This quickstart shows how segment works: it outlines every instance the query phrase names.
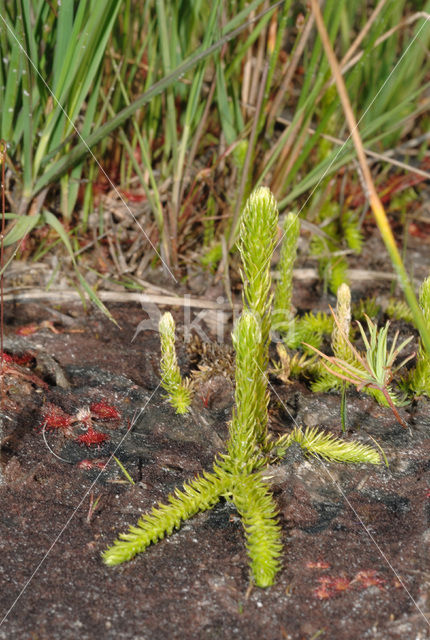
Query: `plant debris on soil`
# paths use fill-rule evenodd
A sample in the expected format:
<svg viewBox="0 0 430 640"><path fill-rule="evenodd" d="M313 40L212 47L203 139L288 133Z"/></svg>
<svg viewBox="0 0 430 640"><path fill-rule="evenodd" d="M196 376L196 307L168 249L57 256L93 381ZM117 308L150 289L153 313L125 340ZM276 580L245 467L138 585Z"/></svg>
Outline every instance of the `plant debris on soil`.
<svg viewBox="0 0 430 640"><path fill-rule="evenodd" d="M371 445L373 437L388 456L389 468L331 464L305 458L299 446L292 445L283 461L267 470L283 530L283 567L273 587L263 590L251 586L240 520L232 505L224 502L186 522L180 530L131 561L113 569L104 565L100 555L119 535L177 487L211 465L214 455L223 449L233 403L232 358L228 345L205 347L193 339L188 349L178 343L179 364L185 375L193 375L200 385L189 415L176 416L159 385L159 335L147 325L139 325L147 316L137 303L109 305L117 327L98 311L85 312L78 305L68 304L54 310L39 302L7 304L5 350L22 375L6 375L2 430L0 509L2 621L0 639L29 638L40 640L105 638L155 640L170 638L226 638L311 640L318 637L332 640L430 638L430 562L430 401L423 396L401 411L410 428L402 429L388 408L380 407L374 400L351 389L347 396L350 436ZM339 394L313 394L300 382L284 385L273 379L270 427L278 433L288 432L295 424L322 428L341 436ZM294 305L302 309L304 299L318 305L315 288L305 287L295 295ZM219 362L218 370L210 371L211 358ZM173 310L179 328L182 321L178 310ZM429 270L423 255L422 270Z"/></svg>

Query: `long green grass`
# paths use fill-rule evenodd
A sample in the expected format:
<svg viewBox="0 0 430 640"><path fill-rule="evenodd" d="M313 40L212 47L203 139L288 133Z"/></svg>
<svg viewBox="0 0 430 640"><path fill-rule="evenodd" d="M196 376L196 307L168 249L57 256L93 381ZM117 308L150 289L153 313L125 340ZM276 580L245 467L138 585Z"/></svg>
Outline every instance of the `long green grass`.
<svg viewBox="0 0 430 640"><path fill-rule="evenodd" d="M330 181L342 168L355 190L360 188L359 178L351 167L356 152L348 135L341 106L311 12L292 2L216 1L209 6L202 1L136 0L63 0L58 7L41 0L0 2L0 136L8 142L9 171L13 176L12 216L6 243L13 244L40 225L53 223L46 209L63 225L62 241L67 237L73 245L78 234L87 232L96 184L107 179L122 193L138 188L143 192L159 235L153 247L169 266L180 270L189 248L201 253L203 241L219 243L223 234L228 248L234 248L239 212L251 189L261 183L270 187L280 204L281 213L294 204L303 219L309 214L317 224L325 224L318 212L322 201L338 197ZM364 3L359 0L326 0L323 15L344 76L366 150L393 155L413 130L422 133L427 106L428 74L427 50L430 38L430 22L425 19L430 3L425 2L416 15L410 1ZM340 225L334 241L338 249L348 249L347 227ZM211 245L212 255L220 257L222 252ZM346 213L338 206L338 219ZM75 259L80 281L83 276Z"/></svg>

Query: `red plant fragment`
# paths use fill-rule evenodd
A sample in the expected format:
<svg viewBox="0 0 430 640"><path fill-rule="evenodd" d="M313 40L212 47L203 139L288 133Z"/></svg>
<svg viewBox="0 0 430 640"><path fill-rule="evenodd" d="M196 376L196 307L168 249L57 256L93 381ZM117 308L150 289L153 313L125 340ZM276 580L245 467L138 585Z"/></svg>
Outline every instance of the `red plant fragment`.
<svg viewBox="0 0 430 640"><path fill-rule="evenodd" d="M134 192L127 191L123 190L122 192L123 196L129 200L131 202L141 202L146 201L147 197L146 198L146 194L141 194Z"/></svg>
<svg viewBox="0 0 430 640"><path fill-rule="evenodd" d="M29 364L34 358L31 353L25 353L19 356L17 355L12 355L3 351L3 362L10 364L16 364L22 366Z"/></svg>
<svg viewBox="0 0 430 640"><path fill-rule="evenodd" d="M306 563L306 567L310 569L326 569L330 568L330 564L327 562L319 560L319 561L314 562L310 561Z"/></svg>
<svg viewBox="0 0 430 640"><path fill-rule="evenodd" d="M59 407L51 403L46 403L43 410L43 425L48 429L68 428L73 422L74 418L65 412Z"/></svg>
<svg viewBox="0 0 430 640"><path fill-rule="evenodd" d="M339 592L347 590L350 586L351 582L349 579L344 576L340 576L332 579L330 583L330 586L333 591Z"/></svg>
<svg viewBox="0 0 430 640"><path fill-rule="evenodd" d="M25 336L32 335L42 329L46 328L58 335L61 331L57 330L52 321L46 320L38 324L36 323L30 323L32 324L22 326L15 330L15 334Z"/></svg>
<svg viewBox="0 0 430 640"><path fill-rule="evenodd" d="M24 366L30 363L34 360L34 356L30 353L24 353L20 356L10 356L13 363L18 364L16 365ZM6 355L8 354L3 354Z"/></svg>
<svg viewBox="0 0 430 640"><path fill-rule="evenodd" d="M90 470L96 468L102 470L104 470L106 466L107 462L101 459L84 459L77 463L77 467L81 469L88 470Z"/></svg>
<svg viewBox="0 0 430 640"><path fill-rule="evenodd" d="M421 224L417 223L412 223L409 225L408 232L409 235L423 239L428 237L430 233L430 224L422 223Z"/></svg>
<svg viewBox="0 0 430 640"><path fill-rule="evenodd" d="M90 404L90 410L94 417L96 417L100 419L104 419L108 420L110 419L115 420L120 419L120 415L116 408L110 405L103 401L95 403Z"/></svg>
<svg viewBox="0 0 430 640"><path fill-rule="evenodd" d="M346 577L341 575L342 576L331 577L333 576L324 576L319 578L320 586L316 588L313 592L314 596L320 599L325 599L333 597L339 593L348 590L352 582Z"/></svg>
<svg viewBox="0 0 430 640"><path fill-rule="evenodd" d="M373 586L378 586L380 589L385 582L385 579L380 578L375 570L364 570L357 573L354 579L354 582L359 582L362 588L367 588Z"/></svg>
<svg viewBox="0 0 430 640"><path fill-rule="evenodd" d="M31 324L20 327L16 329L15 334L24 336L31 335L37 332L40 328L36 323L31 323Z"/></svg>
<svg viewBox="0 0 430 640"><path fill-rule="evenodd" d="M85 433L79 436L75 439L79 444L84 445L89 447L93 445L99 446L109 439L108 435L101 432L96 431L90 426Z"/></svg>
<svg viewBox="0 0 430 640"><path fill-rule="evenodd" d="M319 599L327 599L331 597L332 597L333 593L329 590L325 584L323 584L313 590L313 595Z"/></svg>

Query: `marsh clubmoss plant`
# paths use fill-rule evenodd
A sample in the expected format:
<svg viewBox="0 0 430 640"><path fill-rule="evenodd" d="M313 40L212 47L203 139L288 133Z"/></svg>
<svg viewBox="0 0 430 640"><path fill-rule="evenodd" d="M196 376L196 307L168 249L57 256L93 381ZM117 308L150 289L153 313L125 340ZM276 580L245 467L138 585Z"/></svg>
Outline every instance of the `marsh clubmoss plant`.
<svg viewBox="0 0 430 640"><path fill-rule="evenodd" d="M246 310L237 323L233 336L237 357L235 398L236 406L230 425L230 435L227 445L227 452L214 462L212 473L203 472L203 476L185 484L183 491L176 490L168 499L169 504L162 504L140 519L136 527L130 527L129 533L123 534L103 555L105 562L111 566L130 559L154 542L170 534L186 519L215 505L221 497L233 502L242 518L252 574L256 585L262 587L271 585L279 568L279 557L281 553L280 529L276 516L277 510L269 489L262 477L260 468L265 462L256 441L257 427L261 427L261 404L266 402L265 375L255 367L254 355L261 342L261 330L257 318ZM267 405L265 405L266 423L267 430Z"/></svg>
<svg viewBox="0 0 430 640"><path fill-rule="evenodd" d="M287 334L291 327L293 319L293 315L291 310L292 298L293 274L293 266L296 258L298 241L300 233L300 221L297 215L291 212L286 217L283 230L283 240L278 268L279 272L279 280L275 290L272 320L272 330Z"/></svg>
<svg viewBox="0 0 430 640"><path fill-rule="evenodd" d="M167 392L167 396L171 405L176 409L176 413L183 414L188 411L191 401L191 393L190 382L187 380L182 380L177 360L175 346L175 324L172 316L168 311L160 318L159 325L159 329L161 344L161 360L160 367L162 375L161 385Z"/></svg>
<svg viewBox="0 0 430 640"><path fill-rule="evenodd" d="M253 582L260 587L267 587L273 584L276 574L280 568L281 544L281 529L278 521L276 504L263 474L266 467L283 456L292 442L298 442L306 453L330 460L379 464L381 460L378 453L365 445L342 441L313 429L302 433L299 428L275 441L269 438L267 430L268 416L267 410L268 400L266 369L271 312L270 279L269 271L270 255L273 250L277 213L273 197L267 189L259 189L251 195L245 207L241 228L240 250L244 259L244 301L247 306L234 327L233 343L236 354L235 383L235 406L229 426L229 435L225 452L216 457L211 472L205 471L169 496L166 503L153 508L151 512L142 516L136 526L130 527L128 532L120 535L113 545L102 554L106 564L115 565L128 560L179 528L182 522L201 511L211 508L222 498L234 504L242 519ZM162 326L165 343L166 364L172 369L169 385L179 385L180 379L173 348L174 332L173 322L166 313ZM257 271L245 251L259 259ZM260 243L264 237L267 245Z"/></svg>
<svg viewBox="0 0 430 640"><path fill-rule="evenodd" d="M408 381L408 385L416 395L426 395L430 398L430 355L426 350L421 340L420 341L417 357L416 366L412 371ZM419 300L420 304L426 324L430 327L430 276L423 283L421 287Z"/></svg>

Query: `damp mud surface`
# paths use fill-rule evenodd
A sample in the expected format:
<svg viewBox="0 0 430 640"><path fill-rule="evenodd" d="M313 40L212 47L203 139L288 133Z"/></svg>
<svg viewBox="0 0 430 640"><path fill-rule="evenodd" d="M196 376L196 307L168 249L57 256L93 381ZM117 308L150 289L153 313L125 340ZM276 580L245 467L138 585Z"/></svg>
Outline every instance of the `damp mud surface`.
<svg viewBox="0 0 430 640"><path fill-rule="evenodd" d="M118 327L97 311L84 312L77 304L56 308L54 315L48 305L29 303L6 306L6 350L20 354L25 350L33 356L32 380L16 375L7 376L7 403L3 410L0 503L0 605L0 640L114 639L121 640L207 639L290 640L330 639L421 640L430 637L430 402L423 398L400 410L409 427L402 429L388 409L379 406L371 397L348 392L349 436L371 445L373 437L385 451L390 467L331 464L304 457L300 449L292 445L284 461L266 472L278 507L284 547L281 570L273 586L264 590L251 586L241 521L231 504L224 502L186 522L181 529L127 563L113 568L103 565L101 554L119 534L176 488L211 466L215 454L223 450L233 403L233 384L223 375L206 380L196 395L190 415L178 417L166 402L159 384L159 346L157 333L146 328L134 334L145 316L139 304L109 306ZM276 395L271 407L271 429L278 434L289 431L295 424L317 426L340 436L339 394L312 394L302 383L283 385L272 379ZM69 416L101 404L117 410L119 417L95 419L95 430L107 437L89 447L81 437L87 432L75 424L66 429L42 427L51 406ZM178 349L182 371L188 374L193 360L184 348ZM37 332L16 339L16 328L37 323ZM132 485L114 458L103 468L113 452L133 481ZM180 312L173 312L180 326Z"/></svg>

